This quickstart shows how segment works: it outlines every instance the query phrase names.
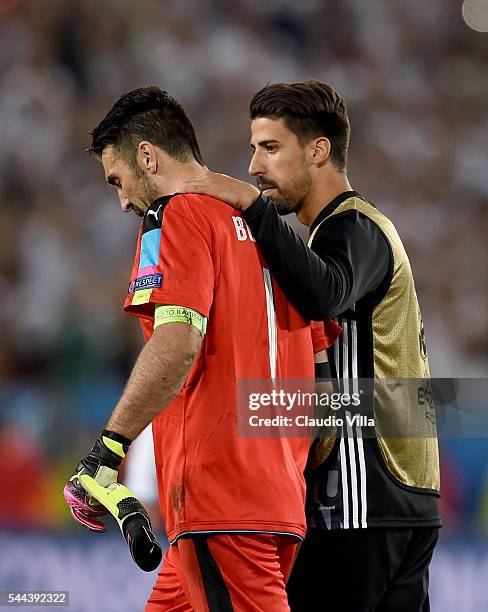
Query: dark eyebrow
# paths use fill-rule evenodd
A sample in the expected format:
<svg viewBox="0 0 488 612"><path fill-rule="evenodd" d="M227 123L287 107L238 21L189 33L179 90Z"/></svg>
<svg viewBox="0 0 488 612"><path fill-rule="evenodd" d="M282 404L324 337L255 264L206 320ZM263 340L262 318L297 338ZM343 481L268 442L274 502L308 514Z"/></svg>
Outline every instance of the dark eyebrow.
<svg viewBox="0 0 488 612"><path fill-rule="evenodd" d="M279 145L280 141L273 139L270 139L266 140L258 141L257 146L264 147L271 145ZM250 147L252 151L255 151L256 147L251 142Z"/></svg>
<svg viewBox="0 0 488 612"><path fill-rule="evenodd" d="M262 146L263 147L268 146L271 144L279 144L281 143L277 140L273 139L269 139L267 140L263 140L258 142L258 146Z"/></svg>

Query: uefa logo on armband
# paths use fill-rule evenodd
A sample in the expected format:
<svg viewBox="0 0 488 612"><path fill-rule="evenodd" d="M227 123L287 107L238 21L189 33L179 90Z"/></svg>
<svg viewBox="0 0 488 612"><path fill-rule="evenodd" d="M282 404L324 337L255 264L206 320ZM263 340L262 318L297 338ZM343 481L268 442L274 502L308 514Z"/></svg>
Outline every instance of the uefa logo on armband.
<svg viewBox="0 0 488 612"><path fill-rule="evenodd" d="M159 273L143 276L130 281L128 289L128 296L138 291L149 289L157 288L161 287L162 283L163 275Z"/></svg>

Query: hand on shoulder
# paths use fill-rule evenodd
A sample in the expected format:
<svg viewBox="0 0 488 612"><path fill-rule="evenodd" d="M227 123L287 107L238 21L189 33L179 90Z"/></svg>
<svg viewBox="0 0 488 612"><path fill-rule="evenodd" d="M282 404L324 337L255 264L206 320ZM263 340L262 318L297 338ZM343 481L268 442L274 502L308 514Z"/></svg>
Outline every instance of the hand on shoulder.
<svg viewBox="0 0 488 612"><path fill-rule="evenodd" d="M177 190L178 193L194 193L210 195L219 199L227 203L237 210L244 211L259 197L260 193L259 189L253 185L244 181L239 180L223 174L213 172L209 170L205 170L200 174L190 180L180 185Z"/></svg>

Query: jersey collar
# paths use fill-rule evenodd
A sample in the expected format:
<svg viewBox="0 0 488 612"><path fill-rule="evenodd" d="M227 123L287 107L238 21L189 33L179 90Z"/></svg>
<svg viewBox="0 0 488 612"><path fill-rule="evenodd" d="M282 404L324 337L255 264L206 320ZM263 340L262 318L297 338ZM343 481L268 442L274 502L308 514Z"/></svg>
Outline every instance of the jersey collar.
<svg viewBox="0 0 488 612"><path fill-rule="evenodd" d="M331 214L332 214L337 207L343 202L347 199L360 195L355 191L351 190L342 193L335 197L330 203L325 206L317 216L311 225L309 229L310 234L312 233L319 223L320 223Z"/></svg>

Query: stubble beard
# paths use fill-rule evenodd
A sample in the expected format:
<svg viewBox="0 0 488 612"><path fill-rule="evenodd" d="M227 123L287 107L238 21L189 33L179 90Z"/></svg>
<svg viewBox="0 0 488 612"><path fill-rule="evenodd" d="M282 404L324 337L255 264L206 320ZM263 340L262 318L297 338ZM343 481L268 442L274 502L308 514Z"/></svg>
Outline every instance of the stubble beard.
<svg viewBox="0 0 488 612"><path fill-rule="evenodd" d="M136 205L138 210L142 212L142 216L159 196L159 191L155 183L143 171L136 167L135 174L137 181L137 192L139 201Z"/></svg>
<svg viewBox="0 0 488 612"><path fill-rule="evenodd" d="M284 216L293 213L298 214L302 208L305 197L310 190L311 182L311 178L309 173L305 168L303 173L299 180L293 185L293 189L288 191L282 192L277 188L281 196L273 200L279 215Z"/></svg>

